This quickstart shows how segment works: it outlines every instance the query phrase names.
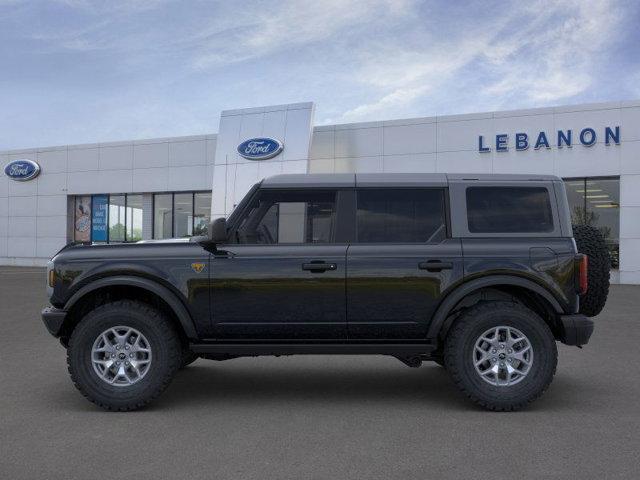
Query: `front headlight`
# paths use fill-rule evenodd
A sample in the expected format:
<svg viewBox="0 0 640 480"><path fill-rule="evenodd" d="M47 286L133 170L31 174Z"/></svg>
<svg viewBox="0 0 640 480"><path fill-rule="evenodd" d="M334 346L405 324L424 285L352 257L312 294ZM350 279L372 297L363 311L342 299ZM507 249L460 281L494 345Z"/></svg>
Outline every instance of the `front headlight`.
<svg viewBox="0 0 640 480"><path fill-rule="evenodd" d="M54 264L52 260L48 260L46 267L47 271L46 276L46 292L49 299L53 295L53 291L56 279L56 276L54 268Z"/></svg>

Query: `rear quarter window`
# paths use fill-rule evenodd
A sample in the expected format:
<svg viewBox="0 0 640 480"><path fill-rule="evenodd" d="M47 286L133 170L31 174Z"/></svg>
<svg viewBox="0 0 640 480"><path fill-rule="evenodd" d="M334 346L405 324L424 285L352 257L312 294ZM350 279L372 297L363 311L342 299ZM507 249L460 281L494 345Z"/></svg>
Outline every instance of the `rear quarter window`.
<svg viewBox="0 0 640 480"><path fill-rule="evenodd" d="M470 187L466 189L466 196L467 216L469 232L474 233L539 233L552 232L554 228L553 218L548 189L543 187L514 187L489 186L485 187Z"/></svg>

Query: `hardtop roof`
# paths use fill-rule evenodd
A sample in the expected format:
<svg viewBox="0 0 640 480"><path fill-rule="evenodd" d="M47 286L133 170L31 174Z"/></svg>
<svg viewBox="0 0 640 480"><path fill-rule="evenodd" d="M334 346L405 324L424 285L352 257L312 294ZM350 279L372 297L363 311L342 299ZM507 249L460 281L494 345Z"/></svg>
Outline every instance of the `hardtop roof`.
<svg viewBox="0 0 640 480"><path fill-rule="evenodd" d="M559 177L551 175L523 174L456 174L434 173L355 173L347 174L343 173L333 174L319 173L317 174L281 174L265 178L260 185L264 188L290 188L301 187L334 188L390 186L407 187L436 186L446 186L451 182L512 182L535 181L560 181Z"/></svg>

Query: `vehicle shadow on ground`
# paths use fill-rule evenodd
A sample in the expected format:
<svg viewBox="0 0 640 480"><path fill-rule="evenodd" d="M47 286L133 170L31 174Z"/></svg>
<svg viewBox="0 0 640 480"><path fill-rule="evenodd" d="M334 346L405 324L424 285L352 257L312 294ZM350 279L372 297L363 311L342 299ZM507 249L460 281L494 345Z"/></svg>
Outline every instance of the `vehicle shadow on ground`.
<svg viewBox="0 0 640 480"><path fill-rule="evenodd" d="M346 364L343 368L333 366L330 370L318 368L290 368L276 367L258 370L248 367L228 369L195 365L179 372L162 402L175 406L183 402L190 405L211 403L216 401L257 402L263 405L267 402L279 403L297 401L349 403L398 401L413 403L468 407L443 368L433 365L424 366L419 369L410 369L399 364L397 368L380 371L353 368Z"/></svg>
<svg viewBox="0 0 640 480"><path fill-rule="evenodd" d="M179 372L166 392L145 410L159 412L165 409L175 410L212 407L218 405L239 405L267 407L295 403L314 405L318 403L342 405L349 404L372 407L387 404L406 407L433 408L439 411L484 411L468 400L455 386L444 369L434 364L428 363L417 369L406 368L399 364L397 368L369 369L349 365L325 367L297 367L273 365L258 368L251 364L235 365L225 362L200 361ZM580 398L588 397L589 384L578 384L570 377L556 378L551 388L544 396L529 407L528 411L559 411L581 407ZM64 391L59 391L53 402L64 409L92 411L95 407L81 398L71 386L65 385Z"/></svg>
<svg viewBox="0 0 640 480"><path fill-rule="evenodd" d="M368 404L385 403L402 404L406 406L418 405L424 408L436 408L440 410L484 411L468 400L457 388L444 368L431 363L427 363L416 369L404 367L398 363L397 369L389 368L379 371L351 367L333 368L329 371L318 368L289 369L276 367L257 371L249 367L230 370L206 366L194 365L178 373L172 385L163 398L161 404L175 408L180 404L192 406L231 401L236 402L257 403L308 402ZM527 410L562 410L580 407L580 396L589 396L589 383L579 383L575 378L558 376L543 397L532 404Z"/></svg>

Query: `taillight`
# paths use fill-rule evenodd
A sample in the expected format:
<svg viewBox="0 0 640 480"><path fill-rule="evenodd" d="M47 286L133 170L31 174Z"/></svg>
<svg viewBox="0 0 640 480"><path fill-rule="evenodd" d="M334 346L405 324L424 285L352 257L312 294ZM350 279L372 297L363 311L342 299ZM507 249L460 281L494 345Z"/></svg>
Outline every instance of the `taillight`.
<svg viewBox="0 0 640 480"><path fill-rule="evenodd" d="M588 289L588 255L582 255L580 260L578 277L579 281L579 291L580 295L584 295Z"/></svg>

